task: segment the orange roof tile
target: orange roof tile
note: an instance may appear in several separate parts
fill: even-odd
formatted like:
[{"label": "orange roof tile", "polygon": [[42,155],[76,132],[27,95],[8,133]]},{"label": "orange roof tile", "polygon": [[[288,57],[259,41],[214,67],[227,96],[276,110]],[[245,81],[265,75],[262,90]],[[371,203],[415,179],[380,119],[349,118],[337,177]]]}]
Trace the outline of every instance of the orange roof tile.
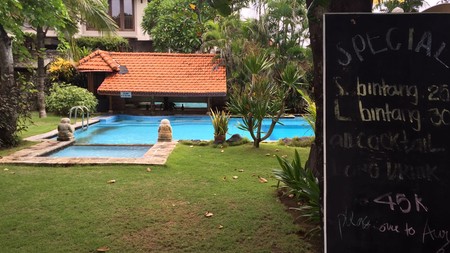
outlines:
[{"label": "orange roof tile", "polygon": [[[121,91],[132,92],[133,96],[226,96],[226,74],[225,67],[220,65],[214,54],[190,54],[168,53],[142,53],[120,52],[107,52],[99,50],[84,58],[79,63],[78,70],[84,72],[113,72],[111,75],[107,76],[96,92],[100,94],[105,95],[119,95]],[[128,72],[123,74],[117,71],[126,67]]]},{"label": "orange roof tile", "polygon": [[98,50],[80,60],[77,69],[81,72],[108,72],[119,71],[119,65],[111,56],[110,52],[99,50]]}]

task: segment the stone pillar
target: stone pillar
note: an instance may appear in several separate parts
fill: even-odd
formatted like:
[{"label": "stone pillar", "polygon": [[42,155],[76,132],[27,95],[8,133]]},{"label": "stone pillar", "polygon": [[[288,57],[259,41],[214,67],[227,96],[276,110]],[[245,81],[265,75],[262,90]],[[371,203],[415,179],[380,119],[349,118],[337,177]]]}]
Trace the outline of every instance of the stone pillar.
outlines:
[{"label": "stone pillar", "polygon": [[172,128],[168,119],[165,119],[161,120],[158,131],[158,142],[171,142],[172,140]]},{"label": "stone pillar", "polygon": [[73,127],[70,123],[70,119],[68,118],[62,118],[57,128],[58,132],[57,140],[60,141],[70,141],[74,139],[73,132],[74,132],[74,128]]}]

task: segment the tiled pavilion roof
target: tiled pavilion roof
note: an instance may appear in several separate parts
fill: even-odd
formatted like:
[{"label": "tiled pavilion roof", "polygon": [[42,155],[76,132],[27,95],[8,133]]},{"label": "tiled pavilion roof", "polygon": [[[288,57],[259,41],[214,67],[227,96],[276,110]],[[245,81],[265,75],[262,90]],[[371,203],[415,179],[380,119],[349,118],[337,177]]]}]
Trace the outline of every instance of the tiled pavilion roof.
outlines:
[{"label": "tiled pavilion roof", "polygon": [[119,95],[121,91],[132,92],[133,96],[226,96],[226,74],[225,67],[220,65],[214,54],[190,54],[168,53],[146,53],[124,52],[110,52],[98,50],[79,61],[78,71],[83,72],[110,72],[98,89],[97,92],[102,95]]}]

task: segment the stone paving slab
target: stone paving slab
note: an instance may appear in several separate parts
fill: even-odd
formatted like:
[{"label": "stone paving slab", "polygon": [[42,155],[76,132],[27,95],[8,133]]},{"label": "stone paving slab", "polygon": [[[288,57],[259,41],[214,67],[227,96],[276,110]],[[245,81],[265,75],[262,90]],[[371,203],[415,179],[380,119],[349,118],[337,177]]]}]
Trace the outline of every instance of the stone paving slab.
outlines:
[{"label": "stone paving slab", "polygon": [[46,140],[28,148],[23,149],[5,157],[0,158],[0,164],[17,164],[40,165],[73,165],[118,164],[152,165],[164,165],[166,162],[170,154],[176,146],[177,142],[159,142],[154,145],[140,158],[66,158],[44,157],[43,155],[65,147],[70,145],[75,141],[62,142]]},{"label": "stone paving slab", "polygon": [[[45,157],[45,155],[73,144],[75,141],[59,141],[47,139],[57,135],[57,130],[55,130],[42,134],[26,138],[25,140],[38,142],[37,144],[18,151],[8,156],[0,157],[0,164],[14,164],[37,165],[72,165],[121,164],[150,165],[164,165],[177,143],[176,141],[168,142],[158,142],[151,147],[141,158],[79,158],[75,157],[67,158]],[[101,117],[97,117],[89,120],[90,125],[91,124],[98,122]],[[73,127],[77,128],[81,127],[81,122],[77,122]]]}]

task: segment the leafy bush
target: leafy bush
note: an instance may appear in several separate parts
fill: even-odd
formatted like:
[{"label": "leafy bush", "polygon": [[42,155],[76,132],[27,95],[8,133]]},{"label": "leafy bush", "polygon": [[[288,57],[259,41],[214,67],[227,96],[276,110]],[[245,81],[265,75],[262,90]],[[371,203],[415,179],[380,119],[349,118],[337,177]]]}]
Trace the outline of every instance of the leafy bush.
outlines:
[{"label": "leafy bush", "polygon": [[46,99],[47,106],[48,110],[53,112],[59,115],[68,115],[71,107],[82,105],[88,107],[90,112],[95,112],[98,104],[98,101],[94,95],[86,89],[64,83],[59,84],[55,82],[50,90],[50,95]]},{"label": "leafy bush", "polygon": [[307,217],[314,222],[319,223],[321,218],[321,210],[320,199],[321,193],[318,179],[314,176],[313,171],[306,167],[302,166],[299,154],[296,149],[294,159],[291,163],[284,158],[277,157],[279,163],[281,167],[281,170],[273,170],[275,178],[284,183],[287,188],[305,204],[299,208],[293,208],[301,211],[305,214],[303,216]]},{"label": "leafy bush", "polygon": [[51,81],[56,82],[54,81],[70,82],[76,73],[76,69],[72,62],[68,60],[58,57],[49,65],[48,72],[48,77]]},{"label": "leafy bush", "polygon": [[99,49],[109,51],[117,51],[121,52],[130,50],[130,47],[128,42],[129,41],[122,37],[118,37],[113,36],[109,37],[81,37],[77,39],[76,40],[76,45],[80,48],[90,49],[92,51]]},{"label": "leafy bush", "polygon": [[31,120],[30,112],[32,103],[29,103],[34,90],[31,82],[27,81],[23,74],[17,73],[16,81],[7,83],[8,86],[0,87],[0,149],[15,146],[19,144],[20,138],[18,137],[18,133],[26,129]]}]

